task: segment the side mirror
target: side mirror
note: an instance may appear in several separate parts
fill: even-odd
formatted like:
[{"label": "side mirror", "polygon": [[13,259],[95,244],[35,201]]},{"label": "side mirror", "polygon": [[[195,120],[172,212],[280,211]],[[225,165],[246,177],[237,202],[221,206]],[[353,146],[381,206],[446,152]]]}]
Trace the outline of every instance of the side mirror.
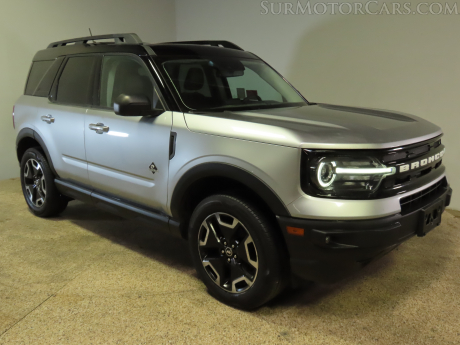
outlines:
[{"label": "side mirror", "polygon": [[163,113],[165,111],[162,109],[153,109],[149,100],[145,95],[132,95],[120,94],[116,99],[114,103],[114,110],[115,114],[123,116],[143,116],[148,115],[157,116]]}]

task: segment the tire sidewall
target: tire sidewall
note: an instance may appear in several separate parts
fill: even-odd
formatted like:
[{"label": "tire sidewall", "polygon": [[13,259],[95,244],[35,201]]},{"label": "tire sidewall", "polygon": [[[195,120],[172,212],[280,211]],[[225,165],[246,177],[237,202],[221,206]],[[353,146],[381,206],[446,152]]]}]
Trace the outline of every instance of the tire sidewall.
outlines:
[{"label": "tire sidewall", "polygon": [[[225,303],[238,308],[249,309],[255,308],[272,298],[274,293],[273,289],[276,288],[277,280],[276,268],[278,265],[279,255],[273,249],[273,244],[269,237],[263,234],[271,229],[265,229],[263,224],[253,214],[236,199],[228,196],[221,195],[217,195],[204,200],[197,206],[191,218],[189,228],[189,242],[191,253],[197,272],[205,284],[212,295]],[[217,212],[227,213],[238,219],[245,227],[250,234],[256,247],[259,265],[256,280],[250,288],[240,293],[233,293],[227,292],[215,284],[211,279],[203,266],[198,249],[198,235],[202,222],[209,216]],[[260,217],[260,212],[256,214]]]}]

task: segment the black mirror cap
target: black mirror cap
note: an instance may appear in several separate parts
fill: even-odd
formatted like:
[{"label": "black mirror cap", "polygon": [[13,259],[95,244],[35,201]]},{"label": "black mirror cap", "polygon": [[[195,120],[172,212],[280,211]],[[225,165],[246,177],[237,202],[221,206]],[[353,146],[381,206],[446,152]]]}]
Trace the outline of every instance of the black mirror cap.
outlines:
[{"label": "black mirror cap", "polygon": [[149,100],[145,95],[132,95],[120,94],[116,99],[114,103],[114,110],[115,114],[123,116],[144,116],[148,115],[157,116],[163,113],[165,111],[162,109],[153,109]]}]

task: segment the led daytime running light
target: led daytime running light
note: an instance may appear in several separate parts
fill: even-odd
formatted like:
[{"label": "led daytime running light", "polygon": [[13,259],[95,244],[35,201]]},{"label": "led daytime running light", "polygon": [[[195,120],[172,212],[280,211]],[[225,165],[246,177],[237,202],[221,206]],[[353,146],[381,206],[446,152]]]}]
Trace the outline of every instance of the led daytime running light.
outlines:
[{"label": "led daytime running light", "polygon": [[396,168],[392,167],[386,168],[341,168],[337,167],[335,170],[336,175],[337,174],[356,175],[381,175],[383,174],[388,175],[392,175],[396,172]]},{"label": "led daytime running light", "polygon": [[[324,188],[329,186],[334,182],[336,175],[337,174],[333,173],[333,176],[329,182],[325,183],[322,180],[321,173],[322,169],[326,163],[325,162],[321,162],[318,168],[317,177],[317,179],[320,185]],[[329,163],[333,166],[333,170],[336,170],[336,163],[334,162]]]}]

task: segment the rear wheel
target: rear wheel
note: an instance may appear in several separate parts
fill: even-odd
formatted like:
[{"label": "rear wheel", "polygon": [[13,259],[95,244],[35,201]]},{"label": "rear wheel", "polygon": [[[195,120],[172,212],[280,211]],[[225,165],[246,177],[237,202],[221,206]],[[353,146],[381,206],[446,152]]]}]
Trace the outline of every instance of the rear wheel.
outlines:
[{"label": "rear wheel", "polygon": [[189,232],[189,240],[191,252],[198,273],[212,295],[224,303],[243,309],[253,309],[265,303],[277,295],[286,285],[289,274],[289,267],[284,243],[276,230],[261,211],[251,204],[238,198],[226,195],[214,195],[203,200],[196,208],[191,218]]},{"label": "rear wheel", "polygon": [[47,217],[59,214],[65,209],[68,203],[68,199],[61,195],[54,184],[54,176],[44,155],[38,149],[33,148],[26,150],[21,161],[21,183],[24,196],[29,207],[34,214],[41,217]]}]

